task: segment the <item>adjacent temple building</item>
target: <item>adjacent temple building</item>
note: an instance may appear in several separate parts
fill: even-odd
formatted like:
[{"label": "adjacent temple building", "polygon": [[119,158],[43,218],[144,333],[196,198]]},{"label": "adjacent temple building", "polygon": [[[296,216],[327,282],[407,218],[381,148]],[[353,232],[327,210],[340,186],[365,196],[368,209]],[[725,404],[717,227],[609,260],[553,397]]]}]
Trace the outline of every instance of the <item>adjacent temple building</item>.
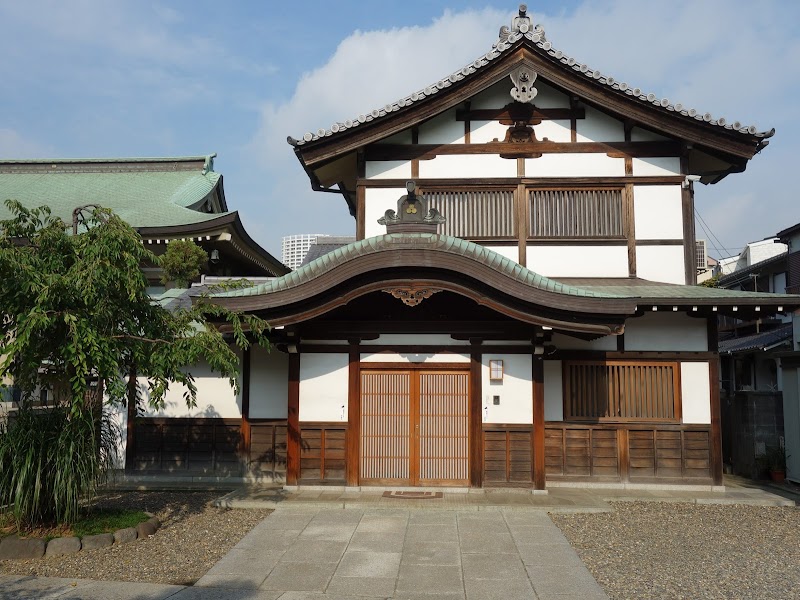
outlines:
[{"label": "adjacent temple building", "polygon": [[243,354],[242,395],[236,396],[210,374],[199,376],[200,402],[197,411],[187,411],[178,389],[163,413],[133,420],[128,430],[127,470],[131,473],[165,472],[256,477],[284,481],[289,485],[376,486],[524,487],[537,491],[566,484],[695,484],[710,487],[722,485],[717,315],[750,316],[791,312],[800,306],[800,297],[695,287],[694,187],[698,181],[711,184],[743,170],[773,133],[684,106],[618,80],[557,49],[523,6],[485,54],[442,79],[386,105],[289,140],[314,189],[339,190],[355,220],[356,240],[257,286],[215,294],[216,303],[260,315],[272,324],[272,351],[257,346]]}]

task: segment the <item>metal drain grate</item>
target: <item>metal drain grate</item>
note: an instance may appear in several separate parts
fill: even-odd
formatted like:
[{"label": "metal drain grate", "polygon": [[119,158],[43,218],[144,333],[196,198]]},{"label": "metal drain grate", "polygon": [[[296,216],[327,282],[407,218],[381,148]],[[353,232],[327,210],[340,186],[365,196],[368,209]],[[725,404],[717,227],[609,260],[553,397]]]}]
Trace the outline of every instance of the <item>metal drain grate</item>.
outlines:
[{"label": "metal drain grate", "polygon": [[443,498],[443,492],[413,491],[385,491],[382,496],[386,498],[415,499],[439,499]]}]

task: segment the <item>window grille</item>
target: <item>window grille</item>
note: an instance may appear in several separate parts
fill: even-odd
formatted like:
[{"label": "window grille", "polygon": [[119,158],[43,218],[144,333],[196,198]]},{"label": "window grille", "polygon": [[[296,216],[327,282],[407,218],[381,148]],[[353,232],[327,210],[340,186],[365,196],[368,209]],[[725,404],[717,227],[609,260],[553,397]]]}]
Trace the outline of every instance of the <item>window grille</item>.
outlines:
[{"label": "window grille", "polygon": [[438,210],[446,220],[439,231],[444,234],[465,239],[515,238],[514,209],[514,191],[509,189],[482,190],[425,190],[424,195],[428,198],[430,207]]},{"label": "window grille", "polygon": [[530,233],[531,237],[550,238],[624,238],[624,210],[621,189],[540,189],[530,191]]}]

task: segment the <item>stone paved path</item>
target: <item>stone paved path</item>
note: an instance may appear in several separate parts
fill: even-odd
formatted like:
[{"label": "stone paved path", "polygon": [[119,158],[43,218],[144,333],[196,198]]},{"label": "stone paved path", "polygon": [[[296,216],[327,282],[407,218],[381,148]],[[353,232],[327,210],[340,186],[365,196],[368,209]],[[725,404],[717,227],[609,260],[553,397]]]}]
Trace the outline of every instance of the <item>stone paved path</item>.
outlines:
[{"label": "stone paved path", "polygon": [[199,587],[260,591],[252,598],[289,600],[371,598],[463,600],[581,598],[588,600],[607,597],[545,512],[406,510],[304,509],[280,508],[255,528],[195,585]]}]

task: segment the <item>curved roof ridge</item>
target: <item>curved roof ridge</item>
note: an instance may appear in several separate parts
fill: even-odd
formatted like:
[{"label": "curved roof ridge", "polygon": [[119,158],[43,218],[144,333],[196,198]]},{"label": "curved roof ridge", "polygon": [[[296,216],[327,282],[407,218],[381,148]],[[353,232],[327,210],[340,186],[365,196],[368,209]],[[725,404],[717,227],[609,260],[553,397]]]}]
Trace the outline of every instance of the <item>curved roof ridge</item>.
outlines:
[{"label": "curved roof ridge", "polygon": [[490,267],[516,281],[543,291],[580,297],[609,298],[614,296],[602,292],[592,291],[561,283],[534,272],[514,261],[486,247],[456,237],[430,233],[392,233],[360,240],[338,248],[320,257],[281,277],[247,288],[211,294],[215,297],[236,297],[264,295],[296,287],[346,263],[368,254],[396,249],[406,249],[421,248],[464,256]]},{"label": "curved roof ridge", "polygon": [[640,88],[631,86],[588,66],[560,50],[555,49],[546,38],[543,27],[539,24],[532,27],[525,5],[520,5],[520,16],[513,19],[511,28],[502,26],[498,40],[493,44],[492,49],[467,65],[444,78],[393,102],[342,122],[336,121],[327,129],[321,128],[314,132],[306,132],[298,140],[290,136],[286,139],[292,146],[299,146],[341,133],[358,126],[381,118],[427,98],[474,74],[525,39],[530,41],[549,56],[554,62],[558,62],[585,76],[618,92],[665,111],[677,113],[682,116],[746,135],[762,138],[772,137],[776,130],[759,131],[755,125],[745,125],[738,121],[729,121],[724,117],[715,118],[712,114],[662,98],[653,93],[645,93]]}]

